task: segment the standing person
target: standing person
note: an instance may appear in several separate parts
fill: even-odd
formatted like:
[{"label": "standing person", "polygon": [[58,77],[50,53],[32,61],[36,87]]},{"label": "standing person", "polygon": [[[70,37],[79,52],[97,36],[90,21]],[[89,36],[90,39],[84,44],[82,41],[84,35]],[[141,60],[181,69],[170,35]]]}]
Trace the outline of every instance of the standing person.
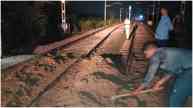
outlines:
[{"label": "standing person", "polygon": [[129,19],[127,17],[124,21],[125,28],[126,38],[127,39],[129,39],[130,27],[130,23],[131,23]]},{"label": "standing person", "polygon": [[158,26],[157,26],[155,35],[156,41],[159,47],[166,47],[168,45],[169,37],[169,31],[173,29],[173,27],[170,19],[168,15],[168,12],[166,8],[161,8],[161,20],[159,22]]},{"label": "standing person", "polygon": [[133,95],[136,95],[142,90],[149,86],[151,81],[152,81],[156,74],[158,70],[159,69],[164,70],[165,76],[160,79],[154,86],[153,89],[158,91],[162,89],[163,88],[163,84],[165,83],[173,77],[175,78],[175,80],[172,86],[169,91],[169,106],[172,107],[182,107],[189,96],[192,96],[192,52],[191,50],[176,48],[169,48],[165,47],[163,48],[159,48],[157,47],[155,42],[149,42],[144,45],[144,53],[146,58],[150,60],[148,69],[144,81],[133,93]]},{"label": "standing person", "polygon": [[178,14],[174,17],[173,22],[173,28],[175,40],[177,44],[178,47],[182,47],[185,43],[184,43],[186,38],[185,37],[185,27],[182,15],[180,14]]}]

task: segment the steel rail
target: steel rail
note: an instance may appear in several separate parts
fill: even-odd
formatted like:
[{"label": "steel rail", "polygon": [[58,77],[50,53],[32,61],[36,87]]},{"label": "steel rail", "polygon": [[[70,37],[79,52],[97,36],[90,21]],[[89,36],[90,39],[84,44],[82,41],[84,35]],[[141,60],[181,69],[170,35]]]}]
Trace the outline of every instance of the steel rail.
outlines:
[{"label": "steel rail", "polygon": [[72,68],[77,65],[74,65],[82,60],[82,58],[89,57],[92,53],[96,51],[96,49],[100,47],[100,45],[104,43],[104,42],[111,34],[112,33],[120,27],[122,26],[120,25],[117,27],[116,27],[112,30],[100,41],[89,51],[83,56],[78,57],[74,62],[73,62],[60,74],[50,83],[37,95],[39,96],[37,96],[33,99],[32,100],[30,104],[26,106],[32,106],[34,102],[35,103],[43,94],[43,93],[47,91],[55,85],[62,77],[63,76]]}]

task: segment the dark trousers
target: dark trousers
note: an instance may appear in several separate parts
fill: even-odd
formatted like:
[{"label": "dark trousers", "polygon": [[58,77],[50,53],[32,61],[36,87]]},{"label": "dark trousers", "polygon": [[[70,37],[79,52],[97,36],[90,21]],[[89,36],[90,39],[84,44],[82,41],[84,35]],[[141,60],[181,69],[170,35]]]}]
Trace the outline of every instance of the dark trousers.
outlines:
[{"label": "dark trousers", "polygon": [[183,107],[185,103],[188,98],[188,96],[192,96],[192,69],[188,69],[187,71],[186,69],[182,75],[177,75],[176,80],[174,82],[173,86],[172,86],[170,91],[169,94],[169,106],[172,107]]},{"label": "dark trousers", "polygon": [[164,40],[156,39],[156,40],[158,47],[167,47],[169,42],[169,40]]}]

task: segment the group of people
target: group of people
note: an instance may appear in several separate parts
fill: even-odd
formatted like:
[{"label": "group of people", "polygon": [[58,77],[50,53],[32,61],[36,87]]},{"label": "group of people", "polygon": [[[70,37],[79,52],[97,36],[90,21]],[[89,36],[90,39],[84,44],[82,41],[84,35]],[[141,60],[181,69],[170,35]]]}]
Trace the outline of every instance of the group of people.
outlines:
[{"label": "group of people", "polygon": [[160,72],[164,74],[163,75],[160,80],[155,83],[152,88],[156,91],[159,91],[166,87],[165,83],[166,84],[172,81],[172,84],[169,85],[168,94],[168,106],[173,107],[180,107],[184,106],[185,103],[189,96],[191,97],[192,95],[192,51],[188,49],[178,48],[174,48],[168,47],[169,35],[169,31],[173,29],[173,25],[168,15],[167,9],[163,8],[161,10],[161,19],[156,29],[155,36],[156,41],[153,41],[145,43],[143,49],[145,57],[149,60],[149,65],[143,83],[138,86],[132,93],[133,95],[137,95],[143,90],[150,87],[151,83],[153,79],[156,75],[156,73]]}]

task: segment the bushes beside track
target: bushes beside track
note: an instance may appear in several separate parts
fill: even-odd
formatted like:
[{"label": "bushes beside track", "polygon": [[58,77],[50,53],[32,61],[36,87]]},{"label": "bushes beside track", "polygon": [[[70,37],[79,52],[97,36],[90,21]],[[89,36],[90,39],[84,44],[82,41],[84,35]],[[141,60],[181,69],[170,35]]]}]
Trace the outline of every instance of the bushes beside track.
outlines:
[{"label": "bushes beside track", "polygon": [[106,21],[106,25],[104,20],[105,19],[99,18],[90,17],[88,18],[81,18],[79,22],[79,25],[81,29],[81,31],[87,31],[88,30],[97,28],[107,25],[111,25],[118,22],[118,20],[114,19],[110,19]]}]

